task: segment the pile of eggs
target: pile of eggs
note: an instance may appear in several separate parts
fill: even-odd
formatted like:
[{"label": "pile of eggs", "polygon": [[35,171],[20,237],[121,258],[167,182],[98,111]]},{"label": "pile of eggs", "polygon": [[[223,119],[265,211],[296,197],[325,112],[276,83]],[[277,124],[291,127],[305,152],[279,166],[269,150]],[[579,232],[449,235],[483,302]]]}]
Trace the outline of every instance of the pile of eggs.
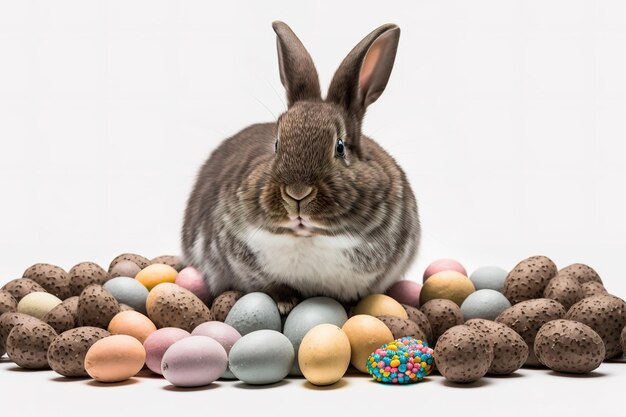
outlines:
[{"label": "pile of eggs", "polygon": [[228,291],[215,296],[210,293],[199,270],[185,266],[177,256],[161,256],[150,260],[139,255],[127,253],[114,258],[107,271],[93,262],[82,262],[67,271],[51,264],[34,264],[19,278],[6,283],[0,291],[0,356],[6,352],[10,360],[24,369],[50,369],[66,377],[89,377],[104,383],[130,379],[145,368],[179,387],[203,386],[219,379],[239,380],[248,384],[273,384],[289,376],[301,376],[313,385],[329,385],[340,381],[349,369],[369,375],[374,381],[391,384],[416,383],[436,371],[453,383],[472,383],[487,374],[505,376],[524,366],[548,368],[558,372],[589,373],[605,360],[614,358],[626,351],[626,302],[608,293],[596,271],[583,264],[574,264],[559,270],[548,257],[536,256],[523,260],[510,271],[494,266],[479,267],[470,276],[459,262],[444,258],[427,266],[421,284],[411,280],[398,281],[384,294],[372,294],[349,306],[327,297],[305,298],[283,318],[274,299],[265,293]]}]

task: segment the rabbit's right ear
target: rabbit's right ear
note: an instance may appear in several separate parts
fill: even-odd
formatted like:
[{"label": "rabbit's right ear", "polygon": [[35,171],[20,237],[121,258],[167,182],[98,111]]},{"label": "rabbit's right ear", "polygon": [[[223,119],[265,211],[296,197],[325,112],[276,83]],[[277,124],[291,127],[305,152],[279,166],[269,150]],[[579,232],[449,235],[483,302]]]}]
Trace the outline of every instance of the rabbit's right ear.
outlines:
[{"label": "rabbit's right ear", "polygon": [[280,78],[281,82],[285,88],[288,101],[289,108],[296,102],[302,100],[321,100],[321,93],[318,75],[311,57],[301,42],[288,25],[279,21],[274,21],[272,26],[277,36],[277,44]]}]

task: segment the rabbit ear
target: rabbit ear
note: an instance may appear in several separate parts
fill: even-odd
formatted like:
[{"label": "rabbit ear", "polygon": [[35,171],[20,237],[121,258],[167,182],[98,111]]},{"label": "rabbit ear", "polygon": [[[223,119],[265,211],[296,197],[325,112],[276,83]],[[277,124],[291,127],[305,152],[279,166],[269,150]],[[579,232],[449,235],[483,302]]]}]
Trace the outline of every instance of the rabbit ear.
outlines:
[{"label": "rabbit ear", "polygon": [[321,91],[317,72],[311,57],[301,42],[288,25],[279,21],[274,21],[272,26],[277,36],[277,45],[280,76],[281,82],[286,90],[289,107],[299,100],[321,100]]},{"label": "rabbit ear", "polygon": [[400,35],[400,28],[394,24],[386,24],[374,30],[355,46],[343,61],[337,70],[331,82],[328,93],[327,100],[341,105],[347,109],[349,113],[357,116],[360,122],[368,105],[376,101],[385,89],[393,67]]}]

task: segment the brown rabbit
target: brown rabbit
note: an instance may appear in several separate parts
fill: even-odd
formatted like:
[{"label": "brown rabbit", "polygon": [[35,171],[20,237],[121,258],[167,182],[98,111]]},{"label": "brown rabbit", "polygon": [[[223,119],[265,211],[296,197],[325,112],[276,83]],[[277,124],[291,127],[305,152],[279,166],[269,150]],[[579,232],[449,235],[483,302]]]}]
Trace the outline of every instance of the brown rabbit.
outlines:
[{"label": "brown rabbit", "polygon": [[273,22],[273,28],[276,33],[280,78],[286,90],[288,108],[275,123],[255,124],[227,139],[213,152],[201,169],[187,205],[182,233],[184,260],[202,271],[213,295],[231,289],[245,292],[263,291],[272,295],[278,302],[282,314],[288,313],[300,297],[325,295],[349,304],[370,293],[382,293],[394,282],[402,278],[415,257],[420,237],[420,228],[416,201],[406,176],[391,156],[374,141],[360,132],[366,107],[376,101],[386,87],[393,66],[401,30],[394,24],[383,25],[366,36],[344,59],[332,79],[326,99],[322,99],[317,72],[310,56],[298,38],[284,22]]}]

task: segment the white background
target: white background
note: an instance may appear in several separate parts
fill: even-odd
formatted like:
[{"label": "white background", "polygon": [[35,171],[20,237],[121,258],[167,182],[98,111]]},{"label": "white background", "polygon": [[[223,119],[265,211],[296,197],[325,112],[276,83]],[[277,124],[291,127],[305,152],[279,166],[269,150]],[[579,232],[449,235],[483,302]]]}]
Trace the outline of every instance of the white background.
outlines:
[{"label": "white background", "polygon": [[[599,272],[610,292],[626,297],[623,262],[626,246],[625,149],[626,127],[626,4],[622,1],[333,1],[23,1],[0,1],[0,284],[17,277],[33,262],[49,262],[68,268],[79,261],[92,260],[106,266],[115,255],[129,250],[149,257],[178,252],[182,215],[197,169],[221,140],[249,124],[273,120],[284,108],[284,94],[278,75],[273,19],[285,20],[301,38],[316,63],[324,90],[339,62],[360,39],[383,22],[395,22],[403,29],[395,67],[385,94],[369,109],[363,130],[381,143],[405,168],[418,200],[423,226],[422,251],[408,278],[419,279],[425,265],[439,257],[458,258],[470,271],[481,265],[496,264],[509,269],[528,255],[547,254],[561,267],[573,262],[589,263]],[[346,411],[382,407],[375,399],[407,393],[406,402],[445,411],[480,403],[482,411],[524,413],[539,398],[548,410],[615,413],[618,396],[612,386],[623,385],[626,368],[607,363],[590,379],[554,377],[543,371],[523,371],[524,378],[492,379],[473,390],[450,389],[440,378],[419,388],[383,388],[352,378],[346,387],[318,397],[302,387],[302,380],[259,392],[221,386],[213,391],[163,397],[162,380],[100,390],[83,383],[51,383],[52,374],[0,371],[0,385],[28,402],[28,410],[47,405],[27,392],[34,389],[51,400],[70,393],[81,402],[129,400],[140,396],[145,407],[164,407],[178,402],[204,410],[215,401],[256,399],[297,414],[297,402],[326,399]],[[510,401],[510,408],[496,408]]]}]

